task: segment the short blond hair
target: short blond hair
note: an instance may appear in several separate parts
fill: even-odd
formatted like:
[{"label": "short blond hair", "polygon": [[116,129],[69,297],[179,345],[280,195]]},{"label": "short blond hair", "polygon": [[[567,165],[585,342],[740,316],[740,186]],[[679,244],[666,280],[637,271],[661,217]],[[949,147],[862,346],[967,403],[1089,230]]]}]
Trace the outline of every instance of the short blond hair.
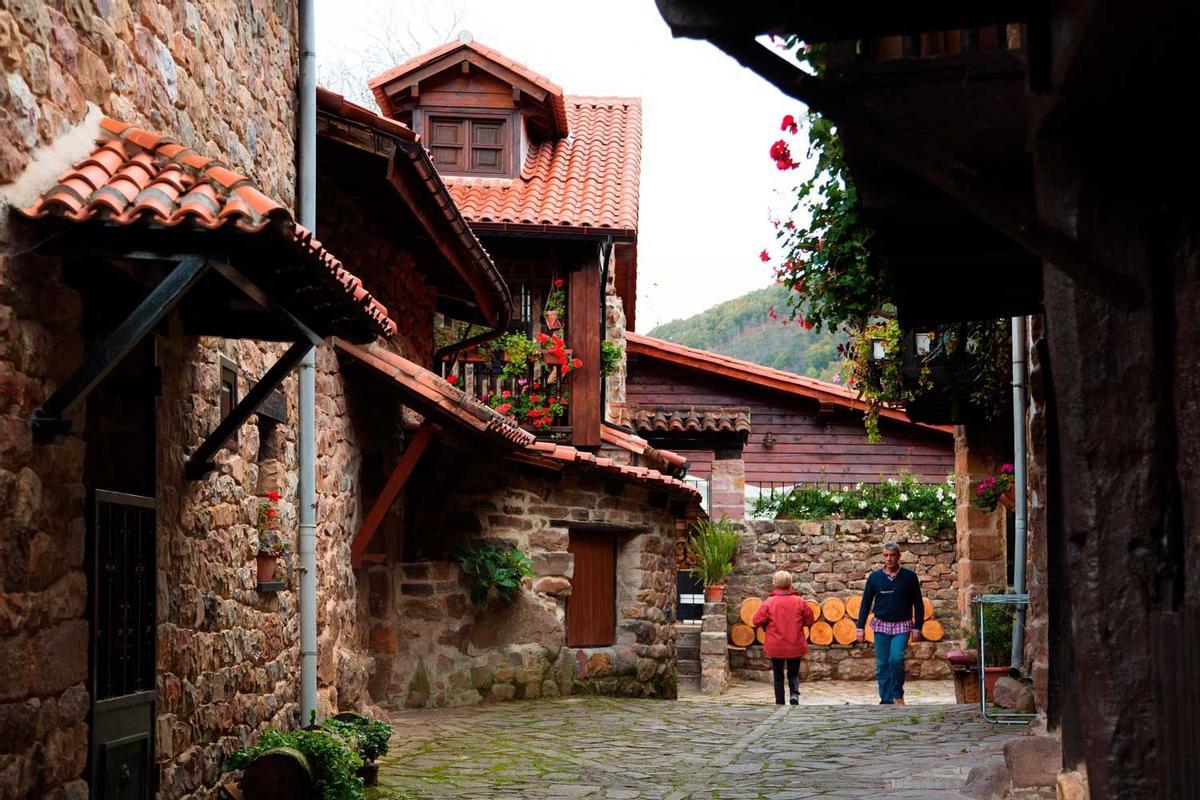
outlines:
[{"label": "short blond hair", "polygon": [[793,584],[793,578],[790,572],[785,570],[781,570],[774,573],[772,580],[773,587],[779,589],[784,589],[791,588]]}]

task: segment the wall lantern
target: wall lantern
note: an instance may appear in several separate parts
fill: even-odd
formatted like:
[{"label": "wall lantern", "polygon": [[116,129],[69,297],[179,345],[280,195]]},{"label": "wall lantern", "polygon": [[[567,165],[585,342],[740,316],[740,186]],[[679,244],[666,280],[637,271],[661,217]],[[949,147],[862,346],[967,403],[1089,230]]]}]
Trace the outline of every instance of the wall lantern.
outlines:
[{"label": "wall lantern", "polygon": [[767,432],[764,437],[763,442],[764,448],[770,449],[774,447],[776,442],[776,437],[774,432]]},{"label": "wall lantern", "polygon": [[931,332],[917,332],[914,337],[915,351],[916,355],[921,356],[926,356],[932,351],[935,333]]},{"label": "wall lantern", "polygon": [[886,340],[879,338],[871,338],[871,359],[874,361],[883,361],[886,357]]}]

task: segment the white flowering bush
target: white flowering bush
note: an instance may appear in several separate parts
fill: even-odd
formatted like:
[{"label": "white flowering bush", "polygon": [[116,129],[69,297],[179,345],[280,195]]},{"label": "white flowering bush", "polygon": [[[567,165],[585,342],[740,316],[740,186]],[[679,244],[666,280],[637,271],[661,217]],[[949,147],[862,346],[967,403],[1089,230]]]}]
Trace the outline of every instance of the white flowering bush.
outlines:
[{"label": "white flowering bush", "polygon": [[919,522],[926,533],[953,528],[955,524],[955,476],[949,475],[945,483],[925,484],[906,473],[877,484],[833,485],[797,487],[787,494],[760,498],[754,506],[754,515],[782,519],[820,519],[839,518],[905,520]]}]

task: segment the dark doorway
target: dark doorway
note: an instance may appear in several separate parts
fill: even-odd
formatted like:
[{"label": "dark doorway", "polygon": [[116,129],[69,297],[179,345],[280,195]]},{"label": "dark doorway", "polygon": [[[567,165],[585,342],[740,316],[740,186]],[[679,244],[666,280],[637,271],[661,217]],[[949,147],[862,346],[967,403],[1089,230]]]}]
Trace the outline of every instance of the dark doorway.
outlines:
[{"label": "dark doorway", "polygon": [[683,622],[691,621],[698,622],[702,620],[704,607],[704,584],[689,570],[679,570],[677,574],[677,620]]},{"label": "dark doorway", "polygon": [[140,344],[87,398],[85,480],[89,495],[88,532],[88,563],[92,641],[89,670],[92,705],[89,769],[91,797],[103,800],[150,800],[154,794],[154,739],[156,700],[156,448],[155,409],[158,384],[154,337]]},{"label": "dark doorway", "polygon": [[616,539],[612,534],[571,532],[569,537],[568,549],[574,556],[574,570],[570,595],[566,602],[567,645],[573,647],[611,646],[615,641],[616,613]]}]

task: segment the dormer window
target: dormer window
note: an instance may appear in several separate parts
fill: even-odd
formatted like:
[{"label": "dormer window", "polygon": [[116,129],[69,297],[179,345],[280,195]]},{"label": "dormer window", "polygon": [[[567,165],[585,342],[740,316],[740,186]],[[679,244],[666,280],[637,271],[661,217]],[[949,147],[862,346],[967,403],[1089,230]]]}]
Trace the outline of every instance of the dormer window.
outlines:
[{"label": "dormer window", "polygon": [[513,175],[512,121],[510,116],[453,116],[430,113],[428,117],[428,140],[434,163],[441,173],[455,175],[475,175],[493,177],[509,177]]}]

